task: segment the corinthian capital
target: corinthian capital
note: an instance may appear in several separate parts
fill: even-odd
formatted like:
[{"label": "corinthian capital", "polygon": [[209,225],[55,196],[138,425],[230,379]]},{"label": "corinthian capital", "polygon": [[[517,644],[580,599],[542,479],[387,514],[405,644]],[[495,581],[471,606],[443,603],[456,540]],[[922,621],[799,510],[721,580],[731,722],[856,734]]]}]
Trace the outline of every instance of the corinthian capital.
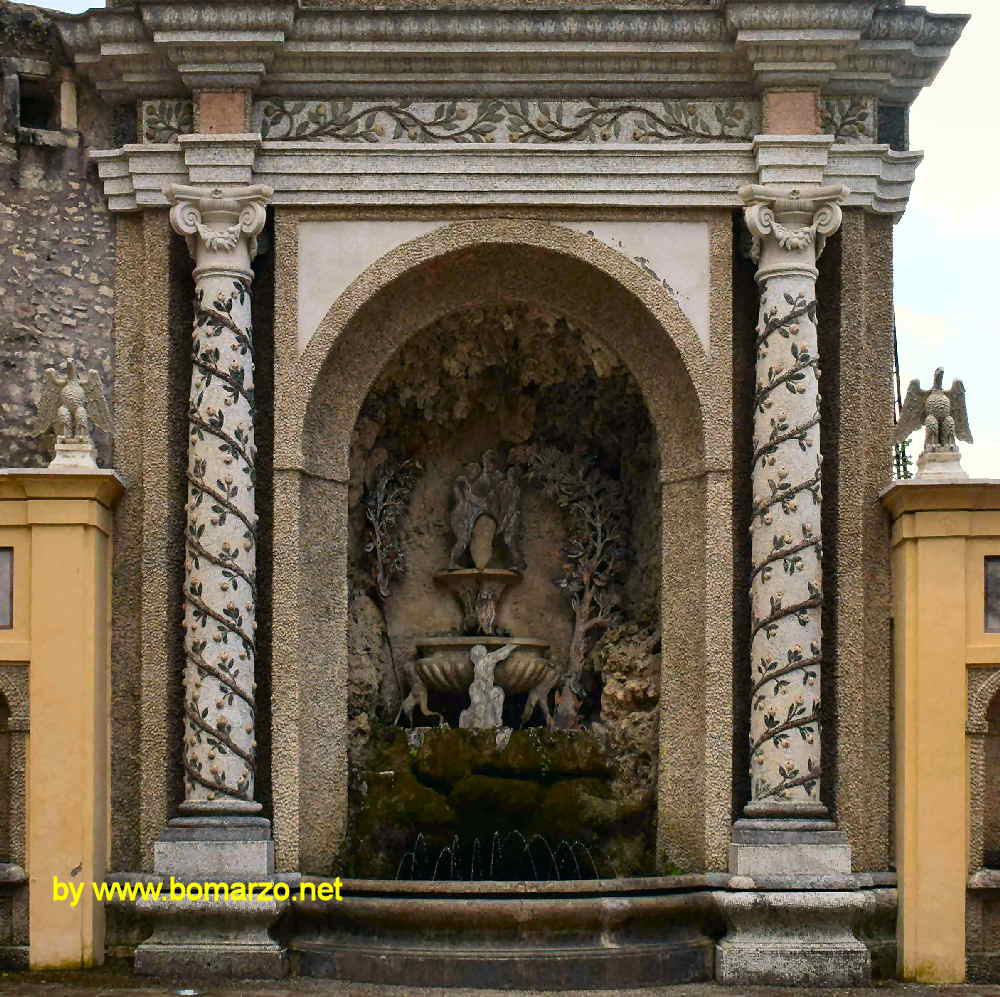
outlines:
[{"label": "corinthian capital", "polygon": [[804,190],[781,191],[758,185],[746,185],[738,192],[745,205],[745,220],[753,238],[753,260],[759,264],[758,281],[777,273],[804,273],[813,277],[817,275],[816,262],[823,250],[826,238],[837,231],[842,221],[842,214],[839,204],[849,193],[845,186],[830,186]]},{"label": "corinthian capital", "polygon": [[185,237],[196,265],[195,276],[218,271],[251,278],[250,262],[257,253],[257,237],[266,222],[266,203],[273,193],[272,188],[261,185],[227,190],[202,188],[171,184],[163,191],[171,202],[170,219],[173,229]]}]

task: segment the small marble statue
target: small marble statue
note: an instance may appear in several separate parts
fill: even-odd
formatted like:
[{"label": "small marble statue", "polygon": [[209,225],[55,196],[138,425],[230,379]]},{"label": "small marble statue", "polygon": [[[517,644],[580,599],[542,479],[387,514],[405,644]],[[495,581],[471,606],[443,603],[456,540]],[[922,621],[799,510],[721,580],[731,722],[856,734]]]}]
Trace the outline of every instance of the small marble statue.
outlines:
[{"label": "small marble statue", "polygon": [[56,437],[56,454],[49,467],[65,466],[96,467],[95,450],[91,434],[91,424],[106,432],[111,432],[113,428],[112,417],[103,393],[100,376],[95,369],[78,376],[76,362],[71,357],[63,363],[64,374],[51,367],[46,369],[34,432],[37,437],[52,429]]},{"label": "small marble statue", "polygon": [[969,426],[964,386],[961,380],[954,380],[949,391],[943,388],[944,369],[939,367],[935,370],[933,386],[926,390],[922,389],[919,380],[914,379],[910,382],[894,433],[894,442],[901,443],[922,426],[925,430],[924,449],[918,461],[918,476],[931,473],[964,474],[961,468],[957,440],[973,443],[973,437]]},{"label": "small marble statue", "polygon": [[503,689],[495,684],[494,673],[496,665],[505,660],[516,649],[516,645],[508,644],[488,654],[485,645],[477,644],[471,648],[470,655],[474,670],[474,677],[469,687],[470,703],[469,707],[462,711],[459,718],[459,727],[465,729],[499,729],[502,725],[502,714],[505,696]]},{"label": "small marble statue", "polygon": [[496,524],[496,530],[502,537],[510,557],[512,570],[523,570],[525,563],[519,547],[520,507],[521,494],[516,469],[510,468],[505,472],[500,468],[495,450],[488,450],[483,455],[479,464],[472,462],[466,466],[465,473],[457,478],[453,487],[454,502],[451,514],[451,526],[455,539],[449,562],[449,569],[459,569],[463,567],[461,562],[469,550],[474,528],[481,516],[489,516]]}]

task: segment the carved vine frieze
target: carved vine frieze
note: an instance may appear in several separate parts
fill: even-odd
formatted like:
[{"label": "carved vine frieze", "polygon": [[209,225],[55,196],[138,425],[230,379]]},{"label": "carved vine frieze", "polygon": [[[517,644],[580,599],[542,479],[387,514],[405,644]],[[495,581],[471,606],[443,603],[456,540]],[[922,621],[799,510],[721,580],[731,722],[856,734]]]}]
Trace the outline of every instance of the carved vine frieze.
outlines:
[{"label": "carved vine frieze", "polygon": [[[396,99],[377,101],[267,98],[253,103],[253,126],[267,140],[326,140],[360,142],[505,142],[550,143],[576,141],[599,143],[632,142],[655,143],[689,141],[747,141],[762,129],[759,102],[740,98],[655,101],[485,99],[426,101]],[[876,100],[873,96],[823,97],[822,104],[823,133],[835,135],[839,143],[861,144],[877,142]],[[189,100],[159,99],[140,101],[141,136],[144,143],[169,143],[194,130],[193,102]]]},{"label": "carved vine frieze", "polygon": [[253,124],[266,140],[329,140],[359,142],[498,142],[531,143],[586,142],[595,143],[705,141],[746,141],[759,130],[760,113],[758,102],[738,99],[703,100],[633,101],[587,99],[576,101],[503,100],[499,99],[434,101],[286,100],[274,98],[254,103]]},{"label": "carved vine frieze", "polygon": [[821,131],[825,134],[833,134],[838,144],[868,144],[877,142],[876,102],[873,96],[852,96],[851,97],[823,98],[821,105]]}]

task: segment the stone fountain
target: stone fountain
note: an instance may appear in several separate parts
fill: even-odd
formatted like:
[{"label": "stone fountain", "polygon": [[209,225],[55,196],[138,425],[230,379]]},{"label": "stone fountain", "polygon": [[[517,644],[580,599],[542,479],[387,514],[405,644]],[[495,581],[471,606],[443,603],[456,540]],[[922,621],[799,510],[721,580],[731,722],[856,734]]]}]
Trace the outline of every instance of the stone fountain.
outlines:
[{"label": "stone fountain", "polygon": [[417,638],[416,678],[428,689],[451,694],[469,691],[471,705],[460,722],[463,727],[499,727],[504,695],[533,692],[523,718],[527,720],[538,704],[548,720],[547,696],[559,677],[549,658],[549,642],[532,636],[502,636],[498,631],[498,612],[506,590],[520,581],[525,565],[519,542],[521,491],[515,468],[503,470],[494,451],[486,451],[479,462],[469,463],[454,484],[451,523],[454,540],[448,569],[436,573],[435,579],[454,596],[461,611],[460,636],[429,636]]}]

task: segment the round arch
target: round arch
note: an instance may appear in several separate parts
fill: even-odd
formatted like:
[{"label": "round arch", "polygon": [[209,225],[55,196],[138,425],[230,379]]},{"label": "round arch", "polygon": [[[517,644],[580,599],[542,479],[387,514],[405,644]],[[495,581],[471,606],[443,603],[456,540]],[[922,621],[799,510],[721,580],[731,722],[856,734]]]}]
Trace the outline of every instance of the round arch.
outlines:
[{"label": "round arch", "polygon": [[[705,457],[728,450],[729,395],[712,375],[718,367],[676,301],[662,284],[627,257],[593,237],[556,224],[506,219],[455,222],[401,245],[367,268],[333,304],[295,365],[294,376],[280,383],[284,417],[276,435],[275,462],[339,480],[347,473],[347,443],[362,401],[390,357],[416,332],[448,313],[487,302],[516,301],[542,303],[591,330],[616,352],[641,387],[659,435],[665,423],[676,421],[680,392],[689,412],[694,405],[690,429]],[[331,407],[328,381],[337,380],[339,404]],[[338,440],[339,447],[316,446],[316,437]]]},{"label": "round arch", "polygon": [[275,477],[273,735],[274,822],[280,868],[327,872],[347,827],[348,550],[347,531],[350,440],[365,397],[390,359],[409,338],[447,314],[490,304],[542,305],[592,333],[616,353],[641,389],[658,440],[662,485],[662,611],[663,629],[658,836],[672,863],[694,868],[724,868],[731,802],[733,592],[732,387],[729,344],[708,352],[666,288],[630,260],[593,237],[553,224],[502,219],[454,223],[400,246],[369,267],[333,304],[301,356],[276,377]]}]

